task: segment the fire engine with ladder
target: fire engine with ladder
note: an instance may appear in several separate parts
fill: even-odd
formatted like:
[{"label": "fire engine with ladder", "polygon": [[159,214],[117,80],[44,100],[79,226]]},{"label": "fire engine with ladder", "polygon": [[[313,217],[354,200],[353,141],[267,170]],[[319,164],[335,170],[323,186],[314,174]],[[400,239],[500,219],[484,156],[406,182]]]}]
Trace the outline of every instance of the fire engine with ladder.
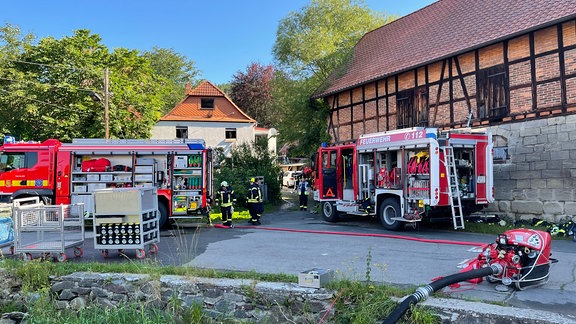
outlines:
[{"label": "fire engine with ladder", "polygon": [[10,202],[15,198],[37,197],[46,204],[65,204],[84,203],[88,217],[93,213],[93,191],[100,189],[114,187],[143,187],[154,186],[158,188],[158,205],[160,226],[167,224],[168,219],[191,218],[201,219],[209,214],[213,191],[213,151],[206,147],[203,140],[188,139],[184,140],[92,139],[76,139],[69,143],[62,143],[55,139],[49,139],[43,142],[19,142],[5,141],[0,148],[0,202]]},{"label": "fire engine with ladder", "polygon": [[337,221],[340,213],[352,215],[377,217],[387,230],[400,230],[408,226],[414,227],[424,218],[430,221],[451,220],[456,230],[465,228],[464,217],[483,208],[494,201],[493,174],[493,144],[490,132],[468,129],[440,130],[436,128],[416,127],[362,135],[355,143],[327,146],[323,145],[312,157],[312,165],[314,176],[314,200],[321,204],[322,215],[325,220],[331,222]]}]

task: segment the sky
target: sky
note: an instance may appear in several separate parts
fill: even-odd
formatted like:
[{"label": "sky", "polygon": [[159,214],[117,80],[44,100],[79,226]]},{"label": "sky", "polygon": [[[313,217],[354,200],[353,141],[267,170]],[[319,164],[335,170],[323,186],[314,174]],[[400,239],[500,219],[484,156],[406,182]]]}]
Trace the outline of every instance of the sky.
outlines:
[{"label": "sky", "polygon": [[[58,39],[73,35],[74,30],[87,29],[100,36],[103,44],[111,50],[121,47],[143,51],[151,50],[154,46],[170,49],[192,61],[200,72],[200,78],[208,80],[217,85],[230,82],[235,74],[239,71],[245,72],[248,65],[255,62],[265,65],[273,64],[272,50],[279,21],[309,4],[311,0],[213,0],[209,1],[189,0],[103,0],[97,1],[75,0],[41,0],[13,1],[2,1],[0,16],[1,25],[8,23],[19,27],[23,33],[31,33],[40,38],[50,36]],[[402,16],[409,14],[434,2],[434,0],[363,0],[371,10]]]}]

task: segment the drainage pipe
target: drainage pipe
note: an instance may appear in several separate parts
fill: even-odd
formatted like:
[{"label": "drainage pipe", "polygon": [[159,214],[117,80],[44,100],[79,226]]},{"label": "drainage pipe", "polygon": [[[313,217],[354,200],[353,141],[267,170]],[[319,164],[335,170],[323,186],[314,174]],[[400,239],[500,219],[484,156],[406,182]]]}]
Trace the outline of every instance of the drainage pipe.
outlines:
[{"label": "drainage pipe", "polygon": [[496,263],[488,267],[481,268],[459,273],[444,277],[425,286],[417,288],[416,292],[403,298],[400,304],[397,306],[383,323],[386,324],[392,324],[397,322],[405,313],[410,307],[410,306],[426,299],[433,293],[449,285],[463,281],[493,275],[498,275],[502,273],[503,269],[502,265]]}]

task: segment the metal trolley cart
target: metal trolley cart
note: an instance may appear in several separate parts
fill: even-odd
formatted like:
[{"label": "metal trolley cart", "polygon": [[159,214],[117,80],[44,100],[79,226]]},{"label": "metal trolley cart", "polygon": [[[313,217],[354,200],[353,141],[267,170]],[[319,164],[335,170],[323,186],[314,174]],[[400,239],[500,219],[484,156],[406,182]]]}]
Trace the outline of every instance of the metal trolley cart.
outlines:
[{"label": "metal trolley cart", "polygon": [[103,189],[94,191],[94,215],[93,224],[95,249],[101,250],[104,258],[108,257],[110,249],[117,249],[120,253],[124,253],[125,249],[135,249],[137,259],[143,259],[146,255],[145,249],[148,247],[150,253],[154,254],[158,252],[158,243],[160,239],[159,226],[159,216],[156,187],[135,187],[133,188],[119,188]]},{"label": "metal trolley cart", "polygon": [[83,254],[82,246],[84,242],[84,206],[82,203],[69,205],[45,205],[39,202],[39,198],[33,198],[28,201],[24,200],[15,200],[13,204],[14,230],[14,253],[21,254],[24,260],[32,260],[32,253],[41,253],[43,257],[48,256],[53,253],[58,253],[55,257],[59,262],[64,262],[67,258],[64,250],[74,248],[74,256],[79,257]]},{"label": "metal trolley cart", "polygon": [[14,235],[12,215],[12,204],[4,203],[0,203],[0,248],[7,247],[5,246],[10,246],[10,251],[12,255],[14,252],[13,242],[14,240]]}]

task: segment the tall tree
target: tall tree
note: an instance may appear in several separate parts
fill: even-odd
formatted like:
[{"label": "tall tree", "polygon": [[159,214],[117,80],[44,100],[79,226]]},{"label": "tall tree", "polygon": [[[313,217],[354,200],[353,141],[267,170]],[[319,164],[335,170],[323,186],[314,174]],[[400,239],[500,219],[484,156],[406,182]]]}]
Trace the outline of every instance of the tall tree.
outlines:
[{"label": "tall tree", "polygon": [[20,73],[20,78],[13,80],[11,88],[17,95],[17,101],[12,104],[12,110],[15,115],[14,122],[4,127],[22,139],[35,139],[39,140],[54,137],[66,140],[86,134],[93,134],[98,128],[103,130],[102,123],[96,122],[104,118],[94,118],[98,115],[103,116],[102,105],[94,103],[90,98],[89,94],[97,89],[101,92],[102,78],[103,74],[97,72],[105,65],[109,52],[100,42],[100,37],[83,30],[75,32],[74,36],[57,40],[51,37],[41,39],[39,43],[35,45],[26,46],[25,50],[13,64],[14,69]]},{"label": "tall tree", "polygon": [[296,12],[289,13],[287,17],[281,20],[277,32],[277,37],[273,49],[274,56],[281,68],[295,76],[304,77],[316,77],[324,79],[339,65],[347,54],[364,34],[391,21],[394,17],[387,17],[382,13],[370,10],[362,0],[312,0],[309,5]]},{"label": "tall tree", "polygon": [[165,113],[172,109],[177,103],[183,99],[185,95],[184,91],[186,83],[190,83],[194,86],[198,84],[201,73],[196,67],[194,61],[188,59],[184,56],[177,53],[172,49],[153,47],[152,51],[147,51],[143,53],[143,57],[149,60],[151,66],[156,74],[164,78],[167,93],[163,94],[161,99],[165,103],[161,111]]},{"label": "tall tree", "polygon": [[306,100],[346,58],[353,47],[364,34],[396,18],[369,9],[363,0],[314,0],[297,12],[290,12],[287,17],[280,21],[273,50],[276,65],[285,74],[277,74],[280,78],[275,84],[286,89],[278,89],[274,92],[290,96],[294,99],[292,104],[277,107],[282,113],[282,123],[279,128],[281,142],[298,143],[293,151],[298,154],[307,154],[301,150],[309,151],[326,139],[326,120],[328,109],[323,103]]},{"label": "tall tree", "polygon": [[230,99],[245,112],[257,121],[260,126],[265,127],[271,127],[275,124],[277,117],[277,113],[270,109],[272,100],[271,87],[271,83],[274,71],[271,65],[265,66],[258,63],[252,63],[247,67],[246,72],[238,71],[233,77],[230,89]]},{"label": "tall tree", "polygon": [[[104,136],[104,106],[102,101],[94,101],[93,98],[104,98],[104,70],[109,69],[109,122],[110,138],[148,138],[152,126],[161,117],[166,98],[174,88],[172,81],[166,75],[173,77],[178,73],[160,75],[155,71],[150,60],[137,51],[118,47],[112,54],[101,42],[101,37],[86,30],[77,30],[72,36],[59,39],[48,37],[42,39],[36,44],[27,44],[19,51],[15,51],[14,58],[5,63],[12,75],[11,79],[2,81],[0,91],[0,112],[1,116],[0,127],[6,133],[11,133],[24,140],[42,140],[48,138],[56,138],[67,141],[73,138]],[[17,48],[19,38],[15,37],[4,37],[8,44],[3,47]]]},{"label": "tall tree", "polygon": [[15,108],[20,104],[22,96],[25,92],[27,84],[16,82],[25,78],[25,74],[14,67],[27,46],[29,46],[35,41],[35,36],[31,34],[23,34],[18,26],[12,25],[7,23],[3,26],[0,26],[0,133],[8,134],[12,131],[8,126],[13,125],[19,114]]}]

